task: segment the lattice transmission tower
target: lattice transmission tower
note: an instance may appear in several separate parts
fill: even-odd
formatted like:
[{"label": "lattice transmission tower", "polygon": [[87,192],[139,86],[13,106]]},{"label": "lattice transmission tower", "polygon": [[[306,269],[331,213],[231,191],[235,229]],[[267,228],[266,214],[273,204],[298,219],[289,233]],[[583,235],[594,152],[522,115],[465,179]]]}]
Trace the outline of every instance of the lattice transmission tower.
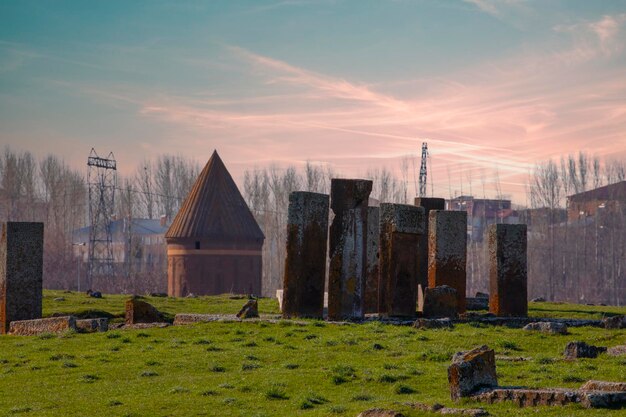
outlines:
[{"label": "lattice transmission tower", "polygon": [[87,283],[91,288],[94,277],[113,275],[113,260],[111,223],[114,215],[114,201],[117,176],[116,161],[112,152],[105,158],[100,158],[92,147],[88,160],[89,215],[90,223],[90,230],[87,277]]},{"label": "lattice transmission tower", "polygon": [[423,141],[422,147],[421,164],[420,168],[419,181],[419,197],[426,197],[427,179],[427,168],[428,150],[427,143]]}]

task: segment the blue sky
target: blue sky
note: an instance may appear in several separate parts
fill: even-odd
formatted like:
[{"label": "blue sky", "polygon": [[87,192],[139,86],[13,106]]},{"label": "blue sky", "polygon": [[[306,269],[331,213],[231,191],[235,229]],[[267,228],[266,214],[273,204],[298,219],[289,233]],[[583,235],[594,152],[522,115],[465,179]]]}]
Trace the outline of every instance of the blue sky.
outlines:
[{"label": "blue sky", "polygon": [[403,155],[418,153],[422,141],[427,140],[431,149],[436,192],[446,197],[449,189],[459,190],[469,182],[487,182],[487,195],[493,190],[493,172],[498,171],[503,190],[523,203],[523,184],[534,162],[582,150],[610,159],[626,159],[626,1],[526,1],[522,0],[422,1],[325,1],[288,0],[179,2],[159,1],[5,1],[0,4],[0,144],[35,151],[38,156],[54,151],[76,167],[82,166],[91,146],[103,154],[113,150],[123,173],[131,173],[142,159],[165,153],[178,153],[204,162],[216,147],[237,180],[245,169],[270,164],[301,164],[308,160],[331,165],[340,175],[363,176],[367,168],[383,166],[398,170]]}]

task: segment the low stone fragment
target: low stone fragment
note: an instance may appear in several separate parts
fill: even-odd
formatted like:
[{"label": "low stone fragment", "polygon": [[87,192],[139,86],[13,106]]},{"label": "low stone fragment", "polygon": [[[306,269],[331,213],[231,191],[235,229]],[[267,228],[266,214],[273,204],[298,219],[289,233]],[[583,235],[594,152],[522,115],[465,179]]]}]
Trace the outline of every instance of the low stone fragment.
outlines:
[{"label": "low stone fragment", "polygon": [[619,316],[607,317],[603,319],[602,320],[602,326],[607,329],[621,329],[626,328],[626,316],[622,315],[617,315]]},{"label": "low stone fragment", "polygon": [[572,360],[578,358],[595,358],[599,355],[597,354],[608,351],[606,347],[601,347],[590,345],[584,342],[578,341],[574,341],[568,343],[565,349],[564,355],[566,360]]},{"label": "low stone fragment", "polygon": [[283,306],[283,296],[284,292],[283,289],[277,289],[276,292],[276,298],[278,302],[279,306],[279,310],[282,314]]},{"label": "low stone fragment", "polygon": [[581,405],[587,408],[620,408],[626,406],[626,391],[616,392],[592,391],[584,391],[580,393],[579,401],[580,400]]},{"label": "low stone fragment", "polygon": [[539,297],[531,299],[531,302],[544,302],[546,301],[544,297]]},{"label": "low stone fragment", "polygon": [[457,297],[456,290],[449,286],[444,285],[432,288],[426,288],[424,292],[423,311],[423,316],[427,318],[448,317],[456,317],[457,313]]},{"label": "low stone fragment", "polygon": [[487,293],[480,292],[476,292],[475,297],[476,298],[484,298],[489,299],[489,294]]},{"label": "low stone fragment", "polygon": [[580,389],[582,391],[594,391],[617,392],[626,392],[626,382],[610,382],[604,381],[590,380],[585,383]]},{"label": "low stone fragment", "polygon": [[470,409],[458,408],[454,408],[446,407],[438,403],[431,405],[423,403],[416,402],[407,404],[412,408],[419,410],[433,413],[437,413],[445,415],[458,415],[475,417],[479,417],[488,416],[489,414],[487,411],[481,408]]},{"label": "low stone fragment", "polygon": [[555,322],[534,322],[530,323],[523,327],[523,330],[532,331],[539,331],[544,333],[553,334],[568,334],[568,330],[567,326],[563,323]]},{"label": "low stone fragment", "polygon": [[488,298],[480,297],[466,297],[466,310],[474,310],[472,311],[481,310],[488,310],[489,306],[489,300]]},{"label": "low stone fragment", "polygon": [[466,352],[459,352],[454,355],[452,362],[448,369],[448,379],[450,386],[451,399],[455,400],[469,396],[476,391],[483,388],[497,387],[497,382],[495,358],[494,350],[485,345]]},{"label": "low stone fragment", "polygon": [[14,335],[20,335],[24,336],[35,335],[46,333],[60,333],[72,330],[76,330],[76,319],[72,316],[65,316],[61,317],[55,317],[40,319],[13,321],[10,323],[9,334]]},{"label": "low stone fragment", "polygon": [[88,319],[76,320],[76,327],[79,332],[87,333],[96,332],[104,332],[108,331],[108,318],[96,318],[92,319]]},{"label": "low stone fragment", "polygon": [[404,415],[396,411],[387,409],[376,408],[374,409],[370,409],[362,412],[356,417],[404,417]]},{"label": "low stone fragment", "polygon": [[125,323],[128,324],[144,323],[163,322],[164,320],[162,315],[155,307],[148,303],[140,300],[135,297],[127,300],[125,306]]},{"label": "low stone fragment", "polygon": [[434,329],[449,328],[453,328],[454,326],[452,322],[449,318],[433,319],[426,319],[420,318],[414,322],[413,327],[420,329]]},{"label": "low stone fragment", "polygon": [[237,314],[237,317],[241,319],[254,318],[259,318],[258,309],[258,301],[255,299],[249,299],[246,303]]},{"label": "low stone fragment", "polygon": [[607,354],[613,356],[619,356],[626,355],[626,345],[620,345],[616,346],[607,348]]}]

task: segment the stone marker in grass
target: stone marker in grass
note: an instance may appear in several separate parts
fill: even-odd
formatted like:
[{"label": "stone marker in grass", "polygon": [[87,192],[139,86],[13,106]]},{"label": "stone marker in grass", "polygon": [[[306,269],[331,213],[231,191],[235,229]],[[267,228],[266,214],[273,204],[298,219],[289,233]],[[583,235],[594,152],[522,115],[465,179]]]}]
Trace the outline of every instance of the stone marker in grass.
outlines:
[{"label": "stone marker in grass", "polygon": [[163,316],[155,307],[148,303],[140,300],[136,297],[132,297],[125,302],[125,323],[128,324],[164,322]]},{"label": "stone marker in grass", "polygon": [[495,224],[488,227],[489,243],[489,257],[490,293],[489,312],[499,316],[514,316],[523,317],[527,316],[528,307],[527,296],[527,227],[523,224]]},{"label": "stone marker in grass", "polygon": [[395,316],[414,317],[416,312],[419,238],[424,232],[424,208],[411,205],[384,203],[380,207],[379,290],[379,313],[388,316]]},{"label": "stone marker in grass", "polygon": [[329,295],[328,318],[332,320],[353,319],[362,319],[364,315],[364,301],[366,261],[368,201],[372,186],[372,181],[357,179],[339,179],[333,178],[331,182],[331,194],[330,203],[334,216],[329,233],[329,255],[330,259],[328,291]]},{"label": "stone marker in grass", "polygon": [[429,227],[429,214],[431,210],[445,210],[445,199],[439,198],[416,197],[414,200],[414,205],[424,207],[425,233],[420,236],[420,240],[418,252],[418,277],[417,282],[423,292],[428,286],[428,259],[429,249],[428,245],[429,239],[428,235]]},{"label": "stone marker in grass", "polygon": [[42,314],[42,282],[43,260],[43,223],[35,222],[2,222],[2,232],[0,240],[0,335],[5,333],[9,330],[10,322],[40,318]]},{"label": "stone marker in grass", "polygon": [[481,388],[494,388],[498,386],[496,373],[495,354],[493,349],[489,349],[486,345],[482,346],[466,352],[459,352],[454,355],[452,362],[448,369],[448,378],[450,386],[451,399],[458,400],[463,397],[467,397],[473,394]]},{"label": "stone marker in grass", "polygon": [[329,204],[329,195],[309,192],[292,192],[289,196],[286,253],[281,309],[284,318],[301,317],[319,318],[323,317],[327,248]]},{"label": "stone marker in grass", "polygon": [[447,285],[457,290],[457,313],[464,313],[466,309],[465,299],[466,295],[467,219],[467,212],[461,211],[431,210],[429,214],[429,232],[428,280],[428,286],[432,288],[443,285]]},{"label": "stone marker in grass", "polygon": [[55,317],[39,319],[14,321],[10,322],[10,327],[9,334],[14,335],[28,336],[31,335],[37,335],[45,333],[62,333],[71,330],[77,330],[75,317],[71,316],[64,316],[62,317]]},{"label": "stone marker in grass", "polygon": [[425,289],[422,303],[419,307],[426,318],[451,317],[456,317],[458,309],[457,305],[458,299],[456,290],[448,285],[442,285],[437,287]]}]

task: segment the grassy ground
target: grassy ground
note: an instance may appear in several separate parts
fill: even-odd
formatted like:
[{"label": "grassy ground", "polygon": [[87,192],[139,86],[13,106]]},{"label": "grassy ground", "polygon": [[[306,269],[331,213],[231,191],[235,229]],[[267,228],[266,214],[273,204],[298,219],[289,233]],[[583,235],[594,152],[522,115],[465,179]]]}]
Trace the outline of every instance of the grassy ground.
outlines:
[{"label": "grassy ground", "polygon": [[[590,378],[626,382],[626,358],[601,355],[597,358],[566,362],[561,359],[565,344],[573,339],[604,346],[626,344],[626,331],[591,328],[572,328],[567,336],[549,336],[500,327],[458,325],[452,330],[421,330],[377,323],[355,324],[340,326],[311,321],[301,326],[288,323],[208,323],[160,329],[116,331],[98,334],[69,334],[62,336],[18,337],[0,336],[0,415],[51,416],[356,416],[359,412],[372,407],[387,407],[403,411],[407,416],[432,415],[418,412],[401,404],[413,401],[450,404],[446,370],[453,352],[485,344],[496,349],[496,354],[529,359],[521,362],[497,360],[499,384],[535,387],[577,387]],[[124,296],[108,296],[97,301],[75,293],[45,292],[44,313],[77,313],[95,309],[119,317],[123,312]],[[149,298],[149,302],[165,312],[235,313],[244,302],[223,297],[202,297],[194,299]],[[512,404],[488,405],[465,401],[461,407],[485,407],[492,415],[611,416],[626,415],[626,410],[590,411],[577,406],[518,408]],[[604,314],[626,313],[626,309],[542,303],[531,305],[531,314],[558,317],[598,317]],[[260,313],[278,313],[274,300],[260,300]],[[66,301],[52,301],[63,296]]]}]

